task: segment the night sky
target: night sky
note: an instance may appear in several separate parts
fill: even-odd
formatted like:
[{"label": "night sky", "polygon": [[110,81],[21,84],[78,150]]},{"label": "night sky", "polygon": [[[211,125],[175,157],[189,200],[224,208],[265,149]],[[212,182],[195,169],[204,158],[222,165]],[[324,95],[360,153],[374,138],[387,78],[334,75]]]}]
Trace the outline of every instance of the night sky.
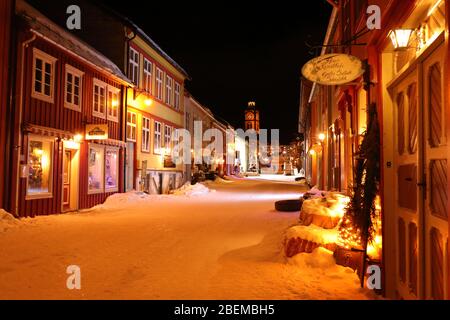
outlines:
[{"label": "night sky", "polygon": [[127,16],[137,24],[189,73],[192,79],[186,86],[196,99],[208,107],[216,114],[238,128],[243,128],[244,112],[248,101],[254,100],[261,111],[261,128],[280,128],[282,144],[288,142],[297,132],[300,86],[300,71],[303,64],[313,57],[305,45],[305,41],[316,45],[323,43],[332,7],[324,0],[310,0],[297,3],[293,1],[278,1],[269,3],[244,1],[239,2],[227,1],[212,1],[208,2],[190,1],[177,2],[167,1],[137,2],[143,4],[136,6],[124,6],[123,1],[113,2],[104,0],[103,2],[122,14]]}]

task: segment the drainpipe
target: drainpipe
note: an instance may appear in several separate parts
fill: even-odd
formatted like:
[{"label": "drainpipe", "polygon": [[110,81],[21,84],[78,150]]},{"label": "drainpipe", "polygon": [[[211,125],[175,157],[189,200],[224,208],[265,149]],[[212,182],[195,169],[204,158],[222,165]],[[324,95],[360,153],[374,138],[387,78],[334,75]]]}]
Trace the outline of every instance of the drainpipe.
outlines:
[{"label": "drainpipe", "polygon": [[24,95],[23,92],[24,88],[25,66],[25,58],[26,50],[31,43],[36,39],[36,35],[34,33],[31,38],[22,42],[21,59],[20,82],[20,93],[18,115],[18,127],[15,127],[14,138],[14,142],[18,143],[14,147],[14,155],[16,158],[16,179],[15,198],[14,209],[13,211],[15,216],[19,216],[18,212],[19,206],[19,197],[20,175],[20,157],[22,148],[21,143],[21,129],[22,121],[23,103],[23,99]]}]

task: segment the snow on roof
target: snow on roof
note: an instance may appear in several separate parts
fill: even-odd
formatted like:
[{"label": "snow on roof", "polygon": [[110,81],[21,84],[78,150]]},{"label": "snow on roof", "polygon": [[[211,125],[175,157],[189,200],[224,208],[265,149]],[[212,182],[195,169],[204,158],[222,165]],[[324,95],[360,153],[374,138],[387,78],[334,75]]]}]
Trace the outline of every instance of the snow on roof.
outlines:
[{"label": "snow on roof", "polygon": [[126,77],[117,65],[99,52],[84,42],[62,28],[58,26],[29,4],[22,0],[16,2],[16,13],[27,21],[28,24],[32,31],[69,51],[84,60],[98,68],[116,77],[130,85],[132,85],[132,81]]}]

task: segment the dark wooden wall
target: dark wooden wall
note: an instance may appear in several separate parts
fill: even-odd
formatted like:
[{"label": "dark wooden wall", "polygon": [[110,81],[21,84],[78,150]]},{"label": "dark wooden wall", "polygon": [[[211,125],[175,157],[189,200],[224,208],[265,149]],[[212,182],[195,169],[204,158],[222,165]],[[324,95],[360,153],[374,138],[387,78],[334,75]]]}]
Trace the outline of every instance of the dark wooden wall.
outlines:
[{"label": "dark wooden wall", "polygon": [[5,208],[6,204],[5,201],[6,177],[5,172],[7,172],[6,163],[7,151],[6,153],[7,140],[7,118],[9,103],[9,87],[10,81],[9,77],[10,51],[11,29],[13,2],[12,0],[0,0],[0,208]]}]

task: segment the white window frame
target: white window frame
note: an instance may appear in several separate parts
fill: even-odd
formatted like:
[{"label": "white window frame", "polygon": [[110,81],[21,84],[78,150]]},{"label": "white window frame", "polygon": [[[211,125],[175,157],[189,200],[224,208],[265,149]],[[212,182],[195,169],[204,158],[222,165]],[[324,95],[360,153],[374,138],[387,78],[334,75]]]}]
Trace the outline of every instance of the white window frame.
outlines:
[{"label": "white window frame", "polygon": [[[33,58],[32,81],[32,92],[31,94],[33,98],[41,100],[50,103],[54,103],[55,81],[55,69],[57,58],[54,57],[36,48],[33,48]],[[36,59],[40,59],[43,63],[41,73],[41,92],[36,91]],[[50,95],[45,95],[45,64],[47,63],[51,65],[50,82]]]},{"label": "white window frame", "polygon": [[[153,90],[152,89],[153,81],[152,77],[153,73],[153,62],[148,59],[144,57],[143,80],[143,88],[146,92],[151,94]],[[147,68],[146,70],[146,64],[149,69]]]},{"label": "white window frame", "polygon": [[181,85],[179,82],[175,81],[174,88],[174,105],[175,109],[180,110],[181,106]]},{"label": "white window frame", "polygon": [[[104,183],[105,193],[109,193],[118,192],[119,190],[120,181],[119,172],[120,161],[119,156],[120,158],[120,152],[119,148],[115,147],[106,147],[104,153],[105,160],[104,161],[104,179],[103,177]],[[106,155],[108,151],[112,151],[116,153],[117,153],[116,173],[117,181],[117,186],[112,188],[108,188],[106,182]]]},{"label": "white window frame", "polygon": [[164,72],[158,67],[156,67],[156,98],[161,101],[163,100],[163,90]]},{"label": "white window frame", "polygon": [[[135,85],[139,86],[140,70],[140,55],[138,51],[132,47],[130,45],[129,50],[129,75],[130,79]],[[137,56],[137,61],[135,60],[136,58]]]},{"label": "white window frame", "polygon": [[[64,107],[75,111],[81,112],[82,105],[83,81],[84,72],[83,72],[76,68],[66,63],[65,68],[65,84],[64,89],[65,87],[64,96]],[[79,101],[79,105],[75,104],[74,101],[75,94],[74,90],[74,86],[75,86],[74,82],[75,77],[79,77],[79,92],[78,97]],[[70,73],[72,76],[72,92],[71,94],[72,102],[67,101],[68,89],[68,83],[69,85],[68,77]]]},{"label": "white window frame", "polygon": [[143,116],[142,119],[142,144],[141,148],[142,152],[150,153],[151,143],[151,119],[147,117]]},{"label": "white window frame", "polygon": [[[98,79],[94,78],[93,81],[93,95],[92,100],[93,98],[92,111],[92,115],[99,118],[104,119],[106,119],[107,109],[107,103],[108,95],[107,91],[108,87],[107,84],[102,81]],[[95,109],[95,94],[96,86],[100,88],[103,88],[105,93],[104,100],[104,112],[102,113],[96,110]],[[99,107],[100,105],[100,100],[101,102],[100,95],[100,91],[99,94]]]},{"label": "white window frame", "polygon": [[161,122],[157,121],[155,121],[154,124],[154,141],[153,150],[154,154],[161,154],[162,144],[162,129],[163,125]]},{"label": "white window frame", "polygon": [[101,175],[102,187],[99,189],[92,190],[89,186],[89,178],[87,181],[87,185],[88,195],[98,194],[105,193],[105,161],[106,153],[105,146],[99,144],[93,143],[89,143],[88,146],[88,173],[89,171],[89,164],[90,158],[89,160],[90,154],[90,149],[96,149],[96,151],[98,151],[102,150],[103,154],[102,166],[101,167],[102,172]]},{"label": "white window frame", "polygon": [[[28,139],[27,158],[26,156],[27,162],[27,167],[26,190],[26,195],[25,199],[27,200],[46,199],[53,198],[54,168],[54,156],[55,140],[53,139],[37,135],[28,135]],[[29,194],[28,187],[29,180],[28,169],[29,163],[30,143],[31,141],[50,142],[51,144],[50,166],[49,173],[49,183],[48,181],[49,187],[49,192]]]},{"label": "white window frame", "polygon": [[[119,122],[119,108],[121,104],[120,101],[120,94],[121,90],[118,88],[111,86],[107,86],[107,104],[106,102],[107,108],[107,120],[115,122]],[[115,106],[117,114],[115,115],[110,112],[115,109],[113,105],[114,99],[111,100],[111,102],[109,98],[111,92],[112,96],[117,95],[116,103],[117,105]]]},{"label": "white window frame", "polygon": [[[127,141],[134,142],[136,142],[137,138],[137,113],[132,111],[127,111]],[[135,130],[130,130],[130,134],[134,132],[134,137],[129,137],[128,134],[128,127],[130,127]],[[133,120],[133,116],[134,116],[135,122],[129,122],[128,119],[128,114],[132,115],[131,116],[131,121]]]},{"label": "white window frame", "polygon": [[173,106],[173,84],[174,80],[170,75],[166,74],[165,81],[166,81],[165,90],[165,103],[168,105]]},{"label": "white window frame", "polygon": [[172,147],[172,141],[173,127],[171,126],[165,125],[164,128],[164,148],[170,147],[171,149]]}]

